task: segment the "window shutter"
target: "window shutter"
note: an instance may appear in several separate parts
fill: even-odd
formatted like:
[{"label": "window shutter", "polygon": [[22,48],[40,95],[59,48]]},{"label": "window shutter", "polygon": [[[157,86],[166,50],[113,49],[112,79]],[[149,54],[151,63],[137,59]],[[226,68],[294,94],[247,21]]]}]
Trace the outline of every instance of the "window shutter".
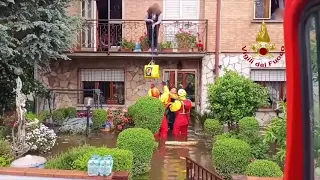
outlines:
[{"label": "window shutter", "polygon": [[124,77],[125,75],[124,70],[118,69],[82,69],[80,72],[81,81],[101,81],[124,82]]},{"label": "window shutter", "polygon": [[286,71],[284,70],[278,70],[280,69],[274,70],[262,70],[252,69],[250,73],[250,76],[253,81],[258,81],[262,82],[263,81],[267,82],[278,81],[286,81]]},{"label": "window shutter", "polygon": [[163,19],[167,19],[170,20],[175,19],[173,20],[180,19],[180,0],[164,0],[164,15]]},{"label": "window shutter", "polygon": [[199,0],[181,0],[181,19],[199,19]]}]

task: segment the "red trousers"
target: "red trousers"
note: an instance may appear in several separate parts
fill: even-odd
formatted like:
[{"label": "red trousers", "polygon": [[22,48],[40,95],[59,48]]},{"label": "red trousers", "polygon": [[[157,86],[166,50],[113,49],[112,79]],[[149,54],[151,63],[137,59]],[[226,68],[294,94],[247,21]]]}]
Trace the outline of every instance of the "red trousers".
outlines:
[{"label": "red trousers", "polygon": [[173,135],[176,136],[183,135],[181,136],[187,137],[188,133],[189,118],[188,115],[184,114],[177,113],[176,116],[176,118],[173,129]]},{"label": "red trousers", "polygon": [[164,115],[162,121],[160,128],[159,133],[155,134],[155,137],[160,136],[160,138],[167,138],[168,134],[168,121],[166,115]]}]

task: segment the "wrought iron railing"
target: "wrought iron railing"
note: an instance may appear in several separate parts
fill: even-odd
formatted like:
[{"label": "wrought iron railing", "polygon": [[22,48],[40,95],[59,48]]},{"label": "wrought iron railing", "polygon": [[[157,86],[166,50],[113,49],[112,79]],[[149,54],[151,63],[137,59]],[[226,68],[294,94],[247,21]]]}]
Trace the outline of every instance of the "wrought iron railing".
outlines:
[{"label": "wrought iron railing", "polygon": [[[133,46],[131,52],[134,48],[136,42],[142,42],[142,50],[147,50],[147,29],[146,22],[142,20],[101,20],[87,20],[83,22],[83,26],[78,32],[78,43],[74,51],[99,51],[116,52],[121,51],[121,46],[125,40],[127,41],[126,46]],[[207,45],[207,20],[163,20],[159,28],[158,43],[158,47],[168,47],[168,43],[171,44],[171,49],[180,49],[182,45],[186,48],[195,50],[191,52],[201,52],[206,51]],[[190,38],[184,42],[184,44],[179,41],[176,36],[182,32],[186,32]]]},{"label": "wrought iron railing", "polygon": [[211,171],[210,171],[197,163],[189,158],[186,157],[186,180],[223,180],[223,178],[216,173]]}]

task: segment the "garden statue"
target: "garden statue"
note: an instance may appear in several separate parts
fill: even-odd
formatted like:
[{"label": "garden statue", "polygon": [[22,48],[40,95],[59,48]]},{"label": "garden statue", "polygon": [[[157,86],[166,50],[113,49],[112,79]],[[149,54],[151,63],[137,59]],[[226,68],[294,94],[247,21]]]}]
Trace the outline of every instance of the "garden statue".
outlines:
[{"label": "garden statue", "polygon": [[[29,148],[26,143],[26,120],[25,116],[26,110],[25,105],[26,107],[26,101],[27,97],[21,92],[22,88],[22,82],[20,77],[19,76],[23,73],[22,69],[15,69],[14,71],[16,75],[18,75],[17,79],[16,77],[16,82],[17,86],[15,90],[16,96],[16,106],[17,120],[14,124],[13,128],[12,129],[12,133],[13,149],[15,153],[16,156],[19,157],[28,152]],[[17,132],[15,134],[15,132],[16,127],[17,128]]]}]

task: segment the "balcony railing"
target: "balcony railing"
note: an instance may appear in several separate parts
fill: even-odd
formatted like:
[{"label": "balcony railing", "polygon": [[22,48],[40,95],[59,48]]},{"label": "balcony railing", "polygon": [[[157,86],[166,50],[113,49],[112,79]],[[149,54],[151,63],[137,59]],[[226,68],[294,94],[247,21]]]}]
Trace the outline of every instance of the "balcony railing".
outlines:
[{"label": "balcony railing", "polygon": [[[135,48],[137,42],[141,42],[141,51],[148,51],[148,39],[146,22],[143,20],[86,20],[83,24],[82,29],[78,32],[78,43],[74,51],[114,52],[133,51]],[[174,52],[179,52],[179,49],[184,49],[184,52],[205,52],[207,48],[207,20],[163,20],[158,31],[158,50],[170,49]]]}]

